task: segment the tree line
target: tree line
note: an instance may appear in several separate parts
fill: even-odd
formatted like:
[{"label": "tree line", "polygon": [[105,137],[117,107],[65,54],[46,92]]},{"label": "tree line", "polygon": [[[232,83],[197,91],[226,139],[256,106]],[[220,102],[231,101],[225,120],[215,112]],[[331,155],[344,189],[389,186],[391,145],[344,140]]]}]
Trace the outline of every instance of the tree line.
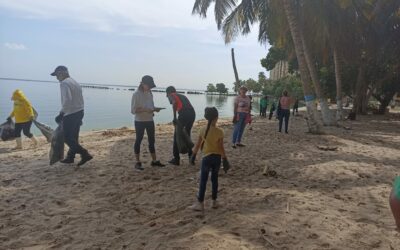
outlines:
[{"label": "tree line", "polygon": [[[400,91],[400,12],[400,0],[394,0],[241,0],[195,0],[193,13],[206,18],[208,8],[214,3],[214,13],[217,26],[224,36],[226,44],[230,42],[238,36],[248,34],[253,26],[258,26],[258,36],[259,42],[264,44],[269,43],[272,47],[262,64],[269,68],[279,60],[285,60],[289,62],[290,70],[298,72],[300,76],[300,83],[307,109],[307,119],[310,132],[319,133],[322,125],[336,125],[337,120],[343,119],[342,102],[344,94],[352,99],[354,112],[361,114],[366,114],[370,99],[375,98],[380,104],[380,113],[384,111],[396,93]],[[331,112],[327,101],[328,97],[334,97],[337,104],[336,116]],[[321,105],[322,122],[317,114],[316,101]]]}]

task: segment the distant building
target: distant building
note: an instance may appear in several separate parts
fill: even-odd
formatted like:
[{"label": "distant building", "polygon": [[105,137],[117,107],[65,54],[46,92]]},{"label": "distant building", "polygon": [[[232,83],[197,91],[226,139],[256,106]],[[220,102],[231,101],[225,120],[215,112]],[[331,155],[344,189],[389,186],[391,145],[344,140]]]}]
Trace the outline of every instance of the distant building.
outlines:
[{"label": "distant building", "polygon": [[273,80],[277,80],[285,77],[289,75],[289,69],[288,62],[286,61],[279,61],[275,66],[270,72],[270,79]]}]

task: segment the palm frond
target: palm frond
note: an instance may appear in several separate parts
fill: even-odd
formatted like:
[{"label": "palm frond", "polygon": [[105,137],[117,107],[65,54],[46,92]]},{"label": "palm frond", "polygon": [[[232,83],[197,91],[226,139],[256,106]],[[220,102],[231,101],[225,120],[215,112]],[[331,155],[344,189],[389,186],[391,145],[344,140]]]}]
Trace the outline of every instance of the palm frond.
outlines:
[{"label": "palm frond", "polygon": [[232,11],[232,10],[236,5],[237,0],[215,0],[215,8],[214,10],[215,14],[215,18],[217,25],[218,29],[221,29],[221,26],[223,21],[228,14],[228,12]]},{"label": "palm frond", "polygon": [[223,21],[222,26],[222,32],[225,38],[225,43],[229,43],[239,34],[247,35],[251,31],[251,27],[254,22],[258,20],[257,11],[254,7],[256,2],[257,3],[261,0],[242,0],[242,2],[238,5],[236,7]]},{"label": "palm frond", "polygon": [[215,0],[195,0],[194,7],[193,5],[192,13],[193,15],[198,14],[202,17],[206,18],[207,11],[210,6]]}]

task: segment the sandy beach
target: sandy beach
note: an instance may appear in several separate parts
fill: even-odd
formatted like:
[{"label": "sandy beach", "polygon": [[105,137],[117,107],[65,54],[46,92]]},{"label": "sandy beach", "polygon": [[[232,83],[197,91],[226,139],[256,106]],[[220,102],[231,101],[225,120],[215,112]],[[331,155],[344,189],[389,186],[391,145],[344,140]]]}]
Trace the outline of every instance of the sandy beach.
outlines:
[{"label": "sandy beach", "polygon": [[[168,166],[162,169],[151,167],[146,139],[142,147],[145,171],[135,171],[133,151],[134,131],[128,128],[84,133],[81,139],[82,143],[96,158],[81,168],[59,164],[48,166],[49,146],[41,136],[39,148],[33,148],[28,140],[24,140],[25,151],[10,151],[15,142],[0,142],[0,249],[216,249],[400,249],[400,235],[395,229],[395,223],[389,208],[388,199],[393,179],[400,171],[400,115],[383,116],[360,116],[357,121],[344,124],[352,130],[341,128],[326,128],[324,136],[307,134],[305,122],[301,115],[290,119],[289,135],[277,133],[277,121],[257,118],[252,125],[252,130],[247,129],[243,141],[248,147],[235,149],[230,148],[232,126],[229,121],[220,121],[225,131],[227,153],[233,168],[226,174],[220,171],[219,209],[211,209],[210,184],[207,189],[205,214],[186,209],[195,201],[199,166],[189,166],[187,157],[182,156],[182,166]],[[167,162],[172,157],[172,125],[159,125],[156,129],[156,148],[161,162]],[[197,137],[197,132],[204,121],[199,121],[194,128],[193,137]]]}]

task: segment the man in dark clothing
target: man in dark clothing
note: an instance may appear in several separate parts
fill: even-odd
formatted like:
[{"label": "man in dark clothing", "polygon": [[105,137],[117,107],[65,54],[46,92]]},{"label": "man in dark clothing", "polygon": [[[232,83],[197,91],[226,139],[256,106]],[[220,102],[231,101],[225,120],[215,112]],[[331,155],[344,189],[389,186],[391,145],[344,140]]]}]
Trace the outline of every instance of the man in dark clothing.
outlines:
[{"label": "man in dark clothing", "polygon": [[[167,96],[169,100],[173,107],[173,115],[174,119],[173,122],[175,126],[178,122],[187,133],[190,137],[193,124],[195,120],[195,112],[193,107],[187,97],[182,94],[177,93],[175,88],[173,86],[169,86],[166,90]],[[180,155],[177,143],[176,133],[174,133],[173,152],[173,157],[175,157],[168,162],[171,164],[176,165],[180,165]],[[192,152],[191,148],[188,153],[190,159]],[[176,116],[178,112],[178,117]]]}]

